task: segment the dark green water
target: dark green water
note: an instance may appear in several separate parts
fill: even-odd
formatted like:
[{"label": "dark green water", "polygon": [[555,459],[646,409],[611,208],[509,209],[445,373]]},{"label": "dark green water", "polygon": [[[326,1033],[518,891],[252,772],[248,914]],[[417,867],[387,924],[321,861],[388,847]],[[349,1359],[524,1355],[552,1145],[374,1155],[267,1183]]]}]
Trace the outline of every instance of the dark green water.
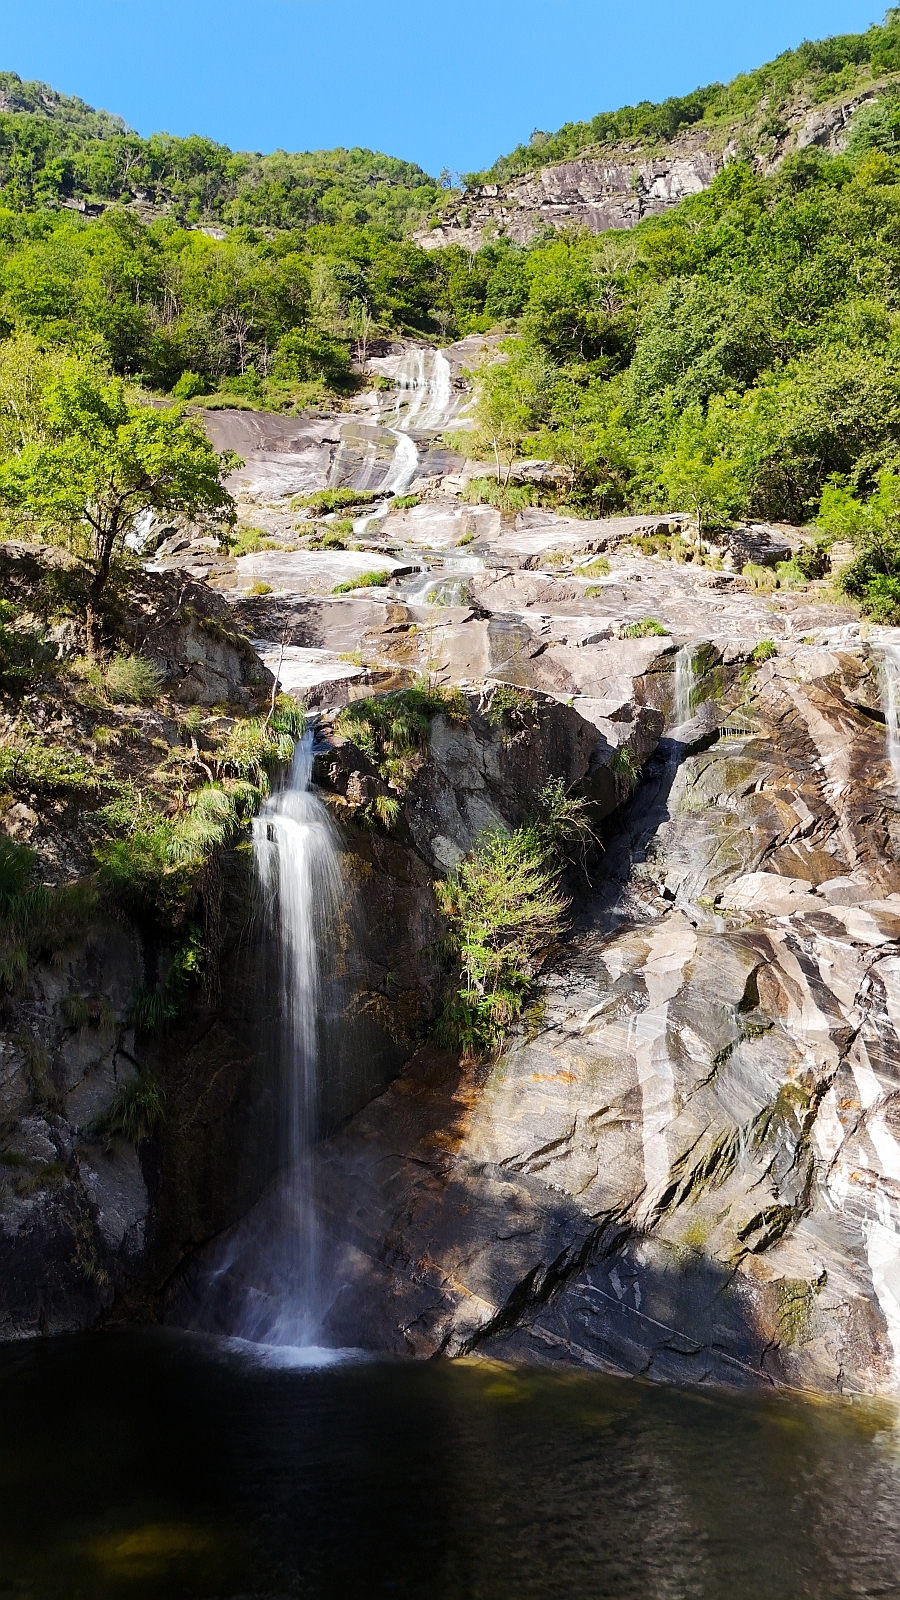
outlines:
[{"label": "dark green water", "polygon": [[466,1364],[351,1364],[314,1370],[267,1368],[190,1337],[152,1330],[29,1343],[0,1351],[0,1595],[5,1600],[52,1597],[296,1596],[348,1600],[389,1596],[429,1600],[576,1600],[606,1596],[653,1600],[765,1600],[900,1595],[900,1438],[887,1408],[804,1404],[786,1399],[689,1393],[605,1378],[551,1375]]}]

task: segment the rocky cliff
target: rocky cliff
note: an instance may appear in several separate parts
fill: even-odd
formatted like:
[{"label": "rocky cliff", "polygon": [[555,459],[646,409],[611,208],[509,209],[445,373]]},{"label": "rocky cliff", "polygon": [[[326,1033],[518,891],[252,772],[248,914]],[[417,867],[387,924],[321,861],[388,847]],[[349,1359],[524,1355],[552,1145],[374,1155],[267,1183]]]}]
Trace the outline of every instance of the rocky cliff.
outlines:
[{"label": "rocky cliff", "polygon": [[418,233],[415,239],[425,248],[434,249],[454,244],[473,251],[497,236],[525,245],[549,228],[575,228],[594,233],[632,228],[645,218],[660,215],[690,195],[704,191],[729,161],[750,155],[760,172],[774,172],[791,154],[812,147],[836,153],[845,146],[855,112],[879,98],[880,85],[873,86],[820,106],[800,99],[772,132],[765,117],[745,126],[717,124],[695,128],[653,148],[634,141],[600,148],[565,162],[537,167],[533,172],[504,184],[476,185],[446,209],[433,226]]},{"label": "rocky cliff", "polygon": [[[328,548],[328,515],[296,529],[292,486],[346,481],[336,440],[269,432],[240,485],[242,519],[260,536],[253,554],[208,549],[187,530],[158,550],[128,626],[133,646],[154,660],[166,688],[156,708],[48,702],[40,739],[94,740],[99,768],[113,743],[149,782],[155,738],[180,762],[216,760],[223,730],[268,690],[264,662],[319,712],[316,779],[341,828],[348,895],[339,937],[347,1000],[342,1045],[322,1086],[317,1185],[333,1291],[322,1341],[419,1356],[475,1352],[691,1381],[786,1384],[830,1392],[896,1392],[900,1354],[900,1263],[896,972],[900,958],[895,632],[864,628],[823,579],[779,589],[772,564],[808,537],[803,529],[746,528],[717,553],[669,536],[678,518],[577,521],[534,508],[511,515],[463,501],[458,463],[411,478],[414,494],[350,506],[354,549]],[[136,994],[164,970],[166,954],[137,922],[98,913],[53,961],[39,959],[4,1020],[3,1330],[9,1336],[140,1312],[189,1320],[206,1246],[250,1209],[272,1176],[275,1110],[263,1044],[280,1003],[255,939],[247,849],[220,851],[197,910],[217,959],[161,1035],[134,1027]],[[565,936],[541,953],[527,1009],[496,1055],[470,1061],[436,1047],[429,1030],[448,980],[434,886],[490,829],[524,823],[549,775],[589,802],[601,847],[565,878],[572,906]],[[433,709],[425,742],[399,775],[342,733],[341,705],[421,678],[458,694],[454,716]],[[89,869],[93,799],[84,791],[77,807],[37,784],[33,795],[3,797],[4,832],[32,842],[58,882]],[[123,1085],[150,1074],[164,1097],[165,1118],[129,1139],[108,1124]],[[391,436],[419,470],[431,457],[431,427],[415,432],[398,401]],[[415,416],[455,403],[442,368],[425,363]],[[765,569],[738,575],[749,542]],[[25,697],[4,738],[19,739]],[[510,716],[491,713],[501,687]]]}]

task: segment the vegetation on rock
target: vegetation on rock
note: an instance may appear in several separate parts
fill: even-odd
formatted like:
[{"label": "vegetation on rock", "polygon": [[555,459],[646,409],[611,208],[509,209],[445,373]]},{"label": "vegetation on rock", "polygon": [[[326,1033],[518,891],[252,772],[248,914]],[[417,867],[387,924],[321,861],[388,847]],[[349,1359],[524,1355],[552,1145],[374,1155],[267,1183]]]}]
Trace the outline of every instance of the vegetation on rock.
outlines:
[{"label": "vegetation on rock", "polygon": [[476,1059],[497,1049],[525,1006],[544,954],[562,933],[568,902],[560,887],[562,869],[574,844],[583,848],[590,836],[586,802],[567,796],[562,779],[548,782],[538,796],[533,821],[509,833],[489,832],[448,878],[435,884],[439,905],[448,922],[447,947],[458,971],[437,1026],[439,1042],[460,1050],[466,1059]]}]

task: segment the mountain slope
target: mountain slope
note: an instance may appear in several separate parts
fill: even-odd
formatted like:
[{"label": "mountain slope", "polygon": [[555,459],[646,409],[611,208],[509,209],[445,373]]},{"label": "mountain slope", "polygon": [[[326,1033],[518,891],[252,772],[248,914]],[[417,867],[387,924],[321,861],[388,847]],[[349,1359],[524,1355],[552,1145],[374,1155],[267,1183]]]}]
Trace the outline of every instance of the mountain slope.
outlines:
[{"label": "mountain slope", "polygon": [[900,7],[889,10],[883,26],[873,26],[862,34],[841,35],[814,42],[807,41],[750,73],[741,74],[727,84],[716,83],[657,104],[647,101],[600,114],[588,121],[568,123],[552,134],[536,130],[528,145],[521,145],[482,172],[465,175],[468,187],[506,182],[527,172],[629,140],[633,147],[648,151],[665,144],[690,127],[719,132],[723,142],[742,132],[762,154],[767,141],[775,143],[786,133],[790,117],[800,106],[809,107],[847,98],[892,74],[900,74]]},{"label": "mountain slope", "polygon": [[203,137],[176,138],[162,132],[144,140],[118,118],[38,82],[25,83],[14,73],[0,73],[0,204],[14,210],[64,206],[94,213],[111,203],[133,204],[144,213],[168,214],[183,222],[287,228],[322,223],[374,223],[399,233],[423,220],[445,194],[418,165],[360,148],[292,154],[237,152]]}]

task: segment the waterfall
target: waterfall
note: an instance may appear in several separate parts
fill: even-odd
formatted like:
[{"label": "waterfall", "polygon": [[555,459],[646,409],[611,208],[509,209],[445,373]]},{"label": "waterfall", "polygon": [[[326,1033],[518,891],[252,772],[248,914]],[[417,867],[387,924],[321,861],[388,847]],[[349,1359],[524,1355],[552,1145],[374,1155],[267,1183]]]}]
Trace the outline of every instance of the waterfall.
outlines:
[{"label": "waterfall", "polygon": [[888,753],[897,788],[900,793],[900,644],[884,644],[882,648],[881,671],[883,708],[885,715]]},{"label": "waterfall", "polygon": [[407,433],[391,429],[397,441],[394,457],[387,476],[381,486],[381,490],[386,493],[391,492],[402,494],[408,489],[417,473],[419,460],[416,445]]},{"label": "waterfall", "polygon": [[264,1046],[277,1060],[277,1178],[263,1199],[212,1251],[193,1324],[258,1344],[311,1350],[325,1311],[313,1176],[313,1159],[325,1010],[333,975],[334,931],[346,896],[335,830],[324,804],[310,788],[313,738],[309,733],[296,746],[287,781],[267,798],[253,824],[253,853],[263,941],[271,957],[278,998],[275,1025]]},{"label": "waterfall", "polygon": [[691,700],[695,680],[694,671],[694,651],[691,645],[685,644],[679,648],[675,659],[672,723],[673,727],[680,727],[688,722],[691,716]]}]

